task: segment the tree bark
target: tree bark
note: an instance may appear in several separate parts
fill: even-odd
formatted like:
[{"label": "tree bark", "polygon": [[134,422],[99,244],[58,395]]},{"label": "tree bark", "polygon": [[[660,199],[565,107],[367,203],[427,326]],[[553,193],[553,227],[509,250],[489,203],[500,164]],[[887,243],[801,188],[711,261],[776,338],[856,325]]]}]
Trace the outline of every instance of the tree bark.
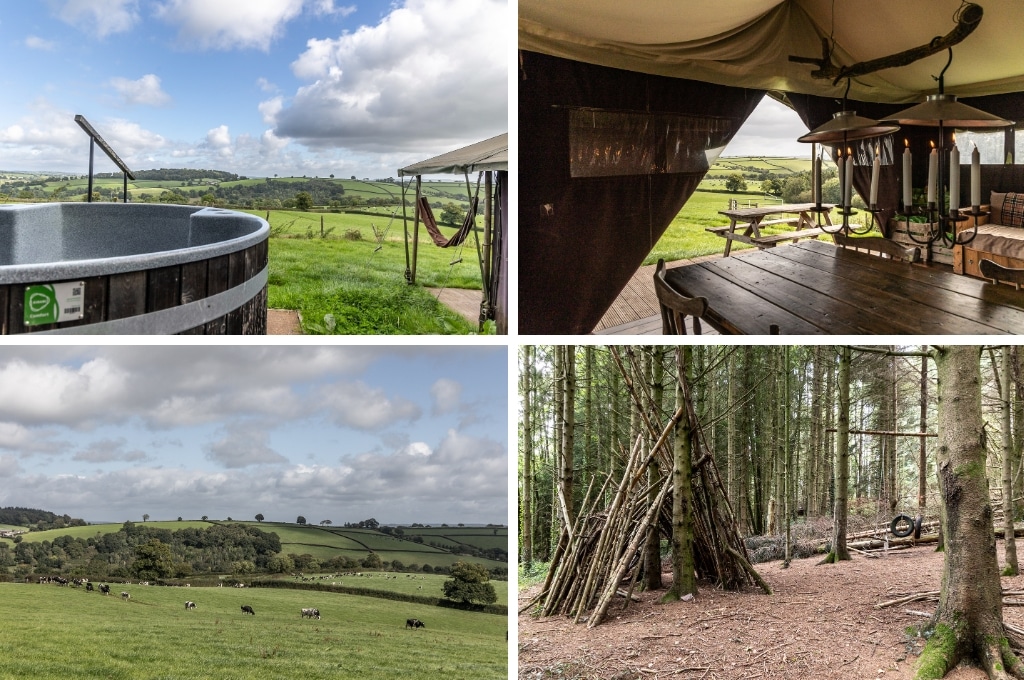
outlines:
[{"label": "tree bark", "polygon": [[563,347],[564,392],[562,405],[563,409],[562,450],[562,462],[560,478],[560,487],[564,501],[565,521],[567,526],[571,526],[574,510],[573,496],[574,484],[575,412],[576,377],[575,364],[575,345],[567,345]]},{"label": "tree bark", "polygon": [[533,563],[533,505],[532,501],[533,491],[533,471],[532,467],[533,453],[533,437],[531,408],[532,404],[531,384],[532,362],[532,347],[528,345],[523,345],[523,353],[521,383],[523,410],[523,482],[521,503],[522,511],[522,560],[524,565],[528,567]]},{"label": "tree bark", "polygon": [[1021,664],[1009,649],[1002,626],[1002,602],[991,507],[985,470],[986,458],[982,438],[980,348],[976,346],[948,346],[937,348],[935,358],[938,371],[938,431],[940,435],[938,461],[946,551],[940,598],[934,621],[934,631],[919,659],[916,679],[940,678],[964,659],[978,660],[992,679],[1003,680],[1011,677],[1007,672],[1019,673]]},{"label": "tree bark", "polygon": [[[658,522],[653,522],[649,530],[645,552],[645,561],[646,589],[653,590],[662,588],[660,547],[661,543],[661,535]],[[654,422],[662,423],[662,406],[664,366],[663,367],[664,346],[651,347],[645,362],[650,368],[649,372],[652,390]],[[662,475],[662,473],[656,457],[650,465],[648,472],[649,489],[648,494],[649,502],[653,503],[657,497]],[[649,447],[654,445],[653,437],[648,435]]]},{"label": "tree bark", "polygon": [[[918,491],[918,512],[923,515],[926,507],[927,481],[927,442],[925,437],[919,437],[919,457],[918,466],[919,470]],[[920,380],[920,417],[919,432],[927,432],[927,427],[928,374],[927,369],[927,356],[922,355],[921,359]]]},{"label": "tree bark", "polygon": [[1011,419],[1011,347],[1003,346],[1002,354],[1001,405],[1002,437],[1002,490],[1004,540],[1005,568],[1002,575],[1015,576],[1019,573],[1014,531],[1014,519],[1012,473],[1012,444]]},{"label": "tree bark", "polygon": [[[693,426],[687,413],[677,421],[673,451],[672,487],[673,493],[672,505],[673,529],[672,541],[673,583],[662,601],[678,599],[687,594],[697,594],[693,548],[693,492],[691,483],[692,465],[692,448]],[[691,347],[677,347],[678,379],[676,385],[676,410],[684,406],[689,393],[687,372],[691,362]]]},{"label": "tree bark", "polygon": [[847,545],[848,492],[849,476],[849,428],[851,348],[843,345],[840,349],[840,358],[838,382],[839,398],[836,451],[835,508],[834,514],[832,551],[825,557],[824,563],[834,563],[851,560]]}]

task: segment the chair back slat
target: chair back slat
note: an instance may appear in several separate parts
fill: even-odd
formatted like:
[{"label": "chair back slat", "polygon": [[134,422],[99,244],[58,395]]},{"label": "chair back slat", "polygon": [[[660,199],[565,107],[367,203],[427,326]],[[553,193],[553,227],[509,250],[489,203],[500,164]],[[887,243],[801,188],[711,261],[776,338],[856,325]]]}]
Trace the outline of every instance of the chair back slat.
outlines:
[{"label": "chair back slat", "polygon": [[700,318],[706,313],[708,305],[706,298],[700,297],[690,298],[680,293],[665,280],[665,264],[663,259],[659,259],[654,276],[654,287],[659,301],[663,326],[663,334],[670,335],[686,335],[687,331],[685,321],[687,316],[693,316],[693,328],[695,336],[701,334]]}]

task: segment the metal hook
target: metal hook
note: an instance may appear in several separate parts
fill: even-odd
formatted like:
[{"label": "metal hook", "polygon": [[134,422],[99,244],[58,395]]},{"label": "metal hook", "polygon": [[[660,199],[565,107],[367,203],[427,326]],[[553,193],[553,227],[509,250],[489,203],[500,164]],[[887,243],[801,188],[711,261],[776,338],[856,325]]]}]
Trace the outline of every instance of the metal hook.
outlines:
[{"label": "metal hook", "polygon": [[944,75],[946,71],[950,66],[953,58],[952,47],[948,48],[948,59],[946,64],[942,70],[937,78],[933,76],[938,82],[938,94],[944,94]]}]

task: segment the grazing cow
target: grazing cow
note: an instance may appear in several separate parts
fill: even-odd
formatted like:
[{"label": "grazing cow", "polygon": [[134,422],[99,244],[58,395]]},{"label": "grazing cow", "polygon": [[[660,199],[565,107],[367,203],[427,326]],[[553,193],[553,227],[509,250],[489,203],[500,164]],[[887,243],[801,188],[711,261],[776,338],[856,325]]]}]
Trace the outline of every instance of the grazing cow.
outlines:
[{"label": "grazing cow", "polygon": [[185,609],[188,610],[194,610],[196,607],[195,603],[191,601],[186,601],[185,605]]},{"label": "grazing cow", "polygon": [[91,582],[87,582],[85,585],[87,592],[93,592],[94,590],[93,584]]},{"label": "grazing cow", "polygon": [[302,608],[301,613],[302,617],[315,618],[319,620],[321,619],[320,613],[318,609],[314,608]]},{"label": "grazing cow", "polygon": [[108,595],[110,592],[110,586],[107,584],[102,584],[98,587],[103,595]]},{"label": "grazing cow", "polygon": [[126,601],[130,599],[130,593],[126,591],[122,591],[121,594],[122,599]]},{"label": "grazing cow", "polygon": [[252,607],[248,605],[243,605],[240,610],[244,613],[255,615],[255,613]]},{"label": "grazing cow", "polygon": [[418,619],[412,618],[411,619],[407,619],[406,628],[413,628],[413,629],[425,627],[425,624]]}]

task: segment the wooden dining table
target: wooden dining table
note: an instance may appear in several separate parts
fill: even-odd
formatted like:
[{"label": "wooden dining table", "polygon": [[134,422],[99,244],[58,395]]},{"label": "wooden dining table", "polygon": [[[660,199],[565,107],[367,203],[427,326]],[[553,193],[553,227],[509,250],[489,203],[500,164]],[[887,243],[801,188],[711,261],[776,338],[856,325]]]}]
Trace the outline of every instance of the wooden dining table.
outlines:
[{"label": "wooden dining table", "polygon": [[949,334],[968,335],[993,334],[1024,334],[1024,291],[956,274],[943,268],[894,261],[858,251],[846,250],[824,241],[805,241],[770,249],[673,268],[666,272],[666,281],[685,295],[706,297],[710,307],[702,319],[723,334],[769,334],[773,324],[782,335],[848,334],[917,335]]}]

